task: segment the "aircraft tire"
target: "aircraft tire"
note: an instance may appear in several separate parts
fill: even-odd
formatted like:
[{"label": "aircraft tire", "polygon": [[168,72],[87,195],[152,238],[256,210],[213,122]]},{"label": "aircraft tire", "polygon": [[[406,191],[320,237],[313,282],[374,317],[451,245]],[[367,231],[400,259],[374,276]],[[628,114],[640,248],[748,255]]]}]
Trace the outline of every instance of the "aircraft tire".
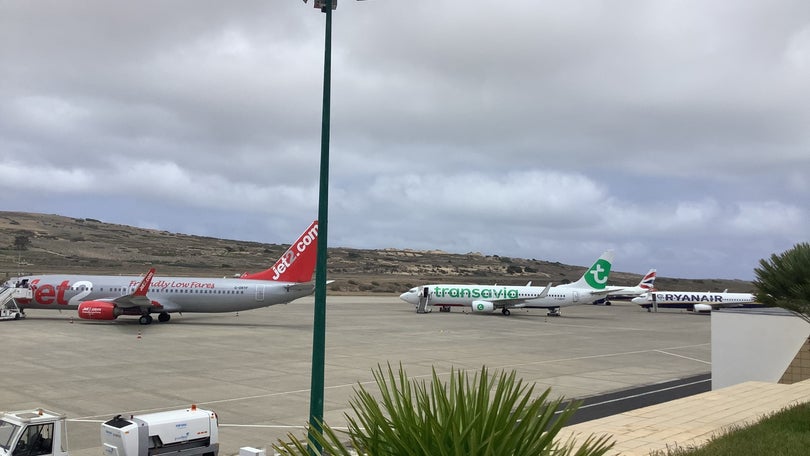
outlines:
[{"label": "aircraft tire", "polygon": [[164,323],[169,321],[171,317],[171,316],[169,313],[165,312],[161,312],[158,316],[158,321]]},{"label": "aircraft tire", "polygon": [[503,310],[502,308],[502,314],[505,316],[509,316],[511,313],[509,309],[504,308]]},{"label": "aircraft tire", "polygon": [[152,323],[153,319],[150,315],[142,315],[139,319],[139,323],[142,325],[148,325]]}]

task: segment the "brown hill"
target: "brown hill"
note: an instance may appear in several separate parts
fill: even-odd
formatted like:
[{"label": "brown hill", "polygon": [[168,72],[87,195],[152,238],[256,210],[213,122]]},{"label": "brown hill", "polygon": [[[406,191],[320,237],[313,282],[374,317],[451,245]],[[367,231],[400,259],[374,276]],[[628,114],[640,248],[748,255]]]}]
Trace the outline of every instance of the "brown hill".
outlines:
[{"label": "brown hill", "polygon": [[[269,244],[195,236],[107,223],[92,219],[80,219],[54,215],[0,211],[0,270],[5,278],[34,273],[143,274],[150,266],[155,266],[159,275],[220,277],[266,269],[287,249],[287,245]],[[523,284],[530,280],[539,285],[551,282],[558,284],[576,280],[586,268],[547,261],[478,254],[451,254],[439,251],[421,251],[396,249],[364,250],[335,247],[329,249],[329,278],[336,281],[329,286],[332,293],[400,293],[419,284],[437,282]],[[752,291],[752,284],[746,281],[711,279],[676,279],[659,277],[656,282],[657,289]],[[634,285],[640,280],[640,275],[615,271],[611,275],[611,284]]]}]

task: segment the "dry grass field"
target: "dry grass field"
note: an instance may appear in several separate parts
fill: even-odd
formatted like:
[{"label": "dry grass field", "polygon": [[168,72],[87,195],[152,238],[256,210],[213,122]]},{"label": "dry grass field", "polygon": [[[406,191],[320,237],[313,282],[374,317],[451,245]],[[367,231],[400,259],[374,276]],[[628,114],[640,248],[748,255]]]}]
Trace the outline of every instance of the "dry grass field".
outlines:
[{"label": "dry grass field", "polygon": [[[141,274],[154,265],[159,275],[220,277],[266,269],[287,249],[288,245],[268,244],[188,235],[108,223],[88,218],[74,218],[55,215],[0,211],[0,278],[35,273]],[[439,251],[422,251],[395,249],[369,250],[330,247],[328,266],[331,292],[344,294],[399,293],[419,284],[434,282],[524,284],[528,281],[541,285],[551,282],[558,284],[576,280],[586,269],[586,265],[574,266],[537,259],[510,258],[496,255],[468,254],[452,254]],[[659,277],[656,282],[658,289],[678,289],[746,292],[752,290],[752,284],[746,281],[710,279],[682,279]],[[613,271],[610,283],[618,285],[635,285],[644,271],[625,272]]]}]

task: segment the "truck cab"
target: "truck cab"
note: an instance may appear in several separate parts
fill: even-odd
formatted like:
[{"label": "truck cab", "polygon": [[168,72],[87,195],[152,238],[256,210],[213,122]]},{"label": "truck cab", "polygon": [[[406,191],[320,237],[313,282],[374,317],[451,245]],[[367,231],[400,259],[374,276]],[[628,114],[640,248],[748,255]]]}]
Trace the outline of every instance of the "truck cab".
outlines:
[{"label": "truck cab", "polygon": [[65,415],[44,409],[34,409],[12,412],[6,412],[0,413],[0,456],[68,456],[68,451],[65,424]]}]

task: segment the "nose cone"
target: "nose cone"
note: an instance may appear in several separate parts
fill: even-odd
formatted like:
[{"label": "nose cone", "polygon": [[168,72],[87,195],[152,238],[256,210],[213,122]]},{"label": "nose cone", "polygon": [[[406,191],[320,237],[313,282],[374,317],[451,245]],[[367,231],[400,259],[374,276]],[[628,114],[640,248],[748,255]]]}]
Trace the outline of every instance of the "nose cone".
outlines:
[{"label": "nose cone", "polygon": [[409,291],[404,293],[403,293],[399,296],[401,300],[402,300],[409,303],[414,305],[418,303],[418,296],[416,292]]}]

